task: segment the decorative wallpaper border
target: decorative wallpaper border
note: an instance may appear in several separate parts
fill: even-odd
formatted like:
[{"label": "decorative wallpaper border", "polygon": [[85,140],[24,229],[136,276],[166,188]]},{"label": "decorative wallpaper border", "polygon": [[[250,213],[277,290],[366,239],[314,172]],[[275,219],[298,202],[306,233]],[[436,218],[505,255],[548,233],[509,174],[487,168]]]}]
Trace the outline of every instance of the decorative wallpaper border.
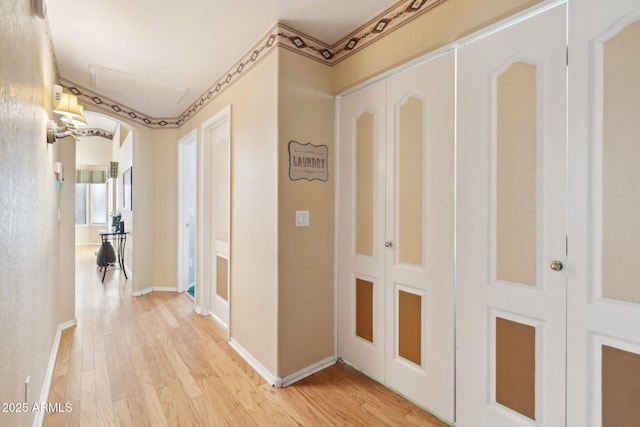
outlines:
[{"label": "decorative wallpaper border", "polygon": [[92,136],[99,137],[111,140],[113,140],[114,135],[113,132],[109,131],[99,128],[84,128],[79,130],[82,136],[90,137]]},{"label": "decorative wallpaper border", "polygon": [[401,0],[394,5],[332,46],[326,44],[281,23],[276,24],[263,38],[215,83],[190,107],[177,118],[158,119],[150,117],[90,90],[65,79],[60,79],[61,85],[84,101],[112,114],[151,128],[179,128],[199,111],[277,47],[288,49],[328,65],[333,66],[381,38],[446,1],[447,0]]},{"label": "decorative wallpaper border", "polygon": [[375,41],[388,34],[446,1],[447,0],[402,0],[397,3],[364,25],[354,31],[333,45],[329,46],[297,31],[280,24],[283,29],[279,36],[286,39],[288,43],[282,42],[281,46],[300,53],[318,60],[330,66],[334,65],[364,48]]},{"label": "decorative wallpaper border", "polygon": [[123,118],[151,128],[178,128],[177,119],[164,119],[152,118],[142,113],[131,108],[118,103],[111,99],[63,78],[60,78],[59,84],[69,92],[77,96],[80,102],[85,105],[89,104],[108,113],[113,116]]}]

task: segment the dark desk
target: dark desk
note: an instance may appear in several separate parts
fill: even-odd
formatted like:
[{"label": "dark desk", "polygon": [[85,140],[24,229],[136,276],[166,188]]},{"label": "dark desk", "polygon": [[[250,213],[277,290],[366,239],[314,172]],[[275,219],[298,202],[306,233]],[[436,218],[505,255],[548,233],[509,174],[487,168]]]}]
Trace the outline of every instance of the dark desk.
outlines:
[{"label": "dark desk", "polygon": [[128,279],[125,266],[124,259],[125,249],[128,232],[114,232],[103,230],[99,232],[102,242],[102,247],[109,244],[110,241],[113,241],[116,254],[116,261],[113,263],[109,263],[100,266],[100,270],[104,269],[102,281],[104,281],[107,271],[110,267],[113,269],[121,269],[125,275],[125,279]]}]

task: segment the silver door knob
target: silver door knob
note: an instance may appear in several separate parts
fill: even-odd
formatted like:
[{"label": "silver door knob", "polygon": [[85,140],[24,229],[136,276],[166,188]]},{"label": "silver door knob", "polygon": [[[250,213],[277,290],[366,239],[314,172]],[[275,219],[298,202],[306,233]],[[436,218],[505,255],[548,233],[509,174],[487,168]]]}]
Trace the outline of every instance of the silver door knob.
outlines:
[{"label": "silver door knob", "polygon": [[385,243],[385,247],[390,248],[393,246],[392,242],[390,241],[386,241]]},{"label": "silver door knob", "polygon": [[563,263],[558,260],[553,260],[550,265],[550,268],[555,271],[559,271],[563,270]]}]

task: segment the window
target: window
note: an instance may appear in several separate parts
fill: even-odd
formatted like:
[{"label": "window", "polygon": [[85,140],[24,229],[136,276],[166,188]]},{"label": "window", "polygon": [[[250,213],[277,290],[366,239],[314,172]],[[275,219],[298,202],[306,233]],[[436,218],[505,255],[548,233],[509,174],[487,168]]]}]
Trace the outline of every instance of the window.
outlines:
[{"label": "window", "polygon": [[107,184],[76,184],[75,225],[106,225],[108,216],[107,211]]}]

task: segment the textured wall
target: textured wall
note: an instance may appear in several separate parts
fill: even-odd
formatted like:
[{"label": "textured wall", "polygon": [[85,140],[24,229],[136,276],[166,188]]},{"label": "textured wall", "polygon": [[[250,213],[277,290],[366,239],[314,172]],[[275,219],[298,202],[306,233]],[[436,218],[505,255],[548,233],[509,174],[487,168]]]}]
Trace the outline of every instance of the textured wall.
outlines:
[{"label": "textured wall", "polygon": [[[290,51],[282,50],[280,54],[278,85],[278,180],[278,377],[285,377],[334,355],[334,187],[336,173],[333,124],[334,116],[334,99],[332,95],[332,72],[331,68]],[[290,139],[304,144],[327,145],[329,153],[329,178],[327,182],[302,180],[292,181],[289,177],[289,155],[288,146]],[[310,215],[310,227],[295,227],[295,210],[308,210]]]},{"label": "textured wall", "polygon": [[[43,20],[32,16],[30,0],[0,0],[0,130],[0,402],[22,402],[24,398],[24,385],[27,375],[31,376],[31,402],[37,400],[40,394],[60,316],[58,308],[59,280],[59,229],[57,211],[63,188],[58,189],[53,170],[53,163],[57,160],[58,146],[45,144],[45,126],[51,107],[51,90],[53,82],[53,68]],[[12,426],[31,425],[34,413],[18,414],[0,413],[0,425]],[[75,256],[71,253],[63,256]]]},{"label": "textured wall", "polygon": [[[199,127],[207,120],[227,106],[231,105],[232,170],[231,219],[231,279],[230,312],[231,337],[243,347],[270,372],[275,375],[277,371],[277,314],[278,310],[277,291],[277,139],[277,78],[278,54],[269,54],[255,67],[206,106],[180,129],[180,137]],[[156,156],[156,170],[172,171],[175,180],[177,169],[177,138],[171,149],[174,156]],[[163,193],[156,201],[157,209],[175,208],[177,204],[177,191]],[[156,263],[175,263],[177,259],[177,247],[167,247]],[[162,225],[170,230],[176,230],[177,217],[170,218],[174,223]],[[198,258],[195,265],[202,261]]]}]

